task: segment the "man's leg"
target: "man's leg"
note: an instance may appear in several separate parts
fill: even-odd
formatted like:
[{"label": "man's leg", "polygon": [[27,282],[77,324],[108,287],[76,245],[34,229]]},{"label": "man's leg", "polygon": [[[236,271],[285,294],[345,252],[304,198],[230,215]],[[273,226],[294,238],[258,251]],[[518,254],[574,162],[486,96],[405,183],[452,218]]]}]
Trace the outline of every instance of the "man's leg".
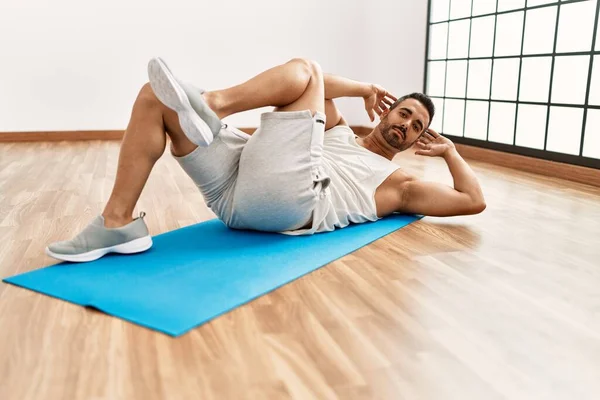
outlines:
[{"label": "man's leg", "polygon": [[130,120],[121,145],[115,183],[110,197],[102,214],[107,228],[114,228],[123,226],[133,221],[132,213],[154,165],[164,152],[166,144],[166,135],[168,134],[171,140],[174,154],[187,154],[194,150],[197,146],[189,141],[178,125],[177,114],[163,105],[156,97],[149,84],[146,84],[140,91],[134,104]]},{"label": "man's leg", "polygon": [[323,78],[321,68],[316,62],[296,57],[288,62],[265,71],[242,84],[227,89],[207,92],[203,95],[209,106],[221,119],[236,113],[267,106],[273,106],[277,108],[273,111],[296,111],[309,109],[314,115],[315,111],[325,112]]},{"label": "man's leg", "polygon": [[[186,137],[179,125],[176,113],[159,102],[148,83],[140,91],[134,105],[131,118],[122,142],[115,183],[110,197],[103,213],[106,227],[111,228],[125,225],[132,221],[133,210],[154,165],[164,152],[166,144],[166,133],[171,138],[173,155],[181,156],[191,153],[197,146]],[[286,63],[267,70],[244,83],[227,89],[203,93],[208,104],[221,119],[238,112],[268,106],[276,106],[275,111],[293,111],[310,109],[313,114],[317,111],[324,112],[324,90],[320,66],[314,62],[302,59],[293,59]]]},{"label": "man's leg", "polygon": [[260,127],[245,146],[240,158],[239,167],[233,203],[232,227],[277,232],[292,230],[310,226],[315,208],[322,197],[321,194],[328,184],[329,178],[323,169],[322,160],[325,119],[324,81],[321,69],[315,62],[293,61],[299,66],[303,65],[308,78],[303,82],[305,86],[303,93],[290,104],[277,106],[274,112],[262,114]]}]

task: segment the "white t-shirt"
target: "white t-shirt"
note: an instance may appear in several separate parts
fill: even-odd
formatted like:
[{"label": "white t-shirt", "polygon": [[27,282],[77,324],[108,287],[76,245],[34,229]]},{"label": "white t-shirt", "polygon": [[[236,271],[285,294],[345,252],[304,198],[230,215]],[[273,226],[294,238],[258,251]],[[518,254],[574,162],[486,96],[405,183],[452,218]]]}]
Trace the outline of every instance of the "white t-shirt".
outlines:
[{"label": "white t-shirt", "polygon": [[326,131],[324,138],[323,157],[323,169],[330,178],[330,182],[313,213],[313,223],[311,228],[282,232],[291,235],[300,235],[331,231],[337,228],[342,228],[352,223],[359,223],[378,220],[375,201],[375,191],[387,177],[397,170],[400,166],[383,157],[368,150],[358,144],[353,131],[347,126],[340,125]]}]

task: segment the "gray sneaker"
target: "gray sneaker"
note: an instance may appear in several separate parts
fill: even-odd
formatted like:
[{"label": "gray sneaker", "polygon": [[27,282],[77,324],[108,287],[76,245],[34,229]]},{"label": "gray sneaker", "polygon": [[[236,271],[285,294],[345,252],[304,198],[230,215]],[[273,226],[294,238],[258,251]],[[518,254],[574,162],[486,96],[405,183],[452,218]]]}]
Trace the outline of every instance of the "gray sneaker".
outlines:
[{"label": "gray sneaker", "polygon": [[148,75],[151,86],[156,96],[164,105],[177,112],[181,128],[188,138],[195,144],[202,147],[208,146],[219,132],[222,126],[222,122],[210,107],[206,103],[202,95],[204,91],[197,89],[190,85],[179,82],[175,77],[162,59],[158,58],[152,58],[148,64]]},{"label": "gray sneaker", "polygon": [[104,217],[101,215],[95,218],[84,230],[71,240],[52,243],[45,250],[46,254],[56,259],[73,262],[85,262],[95,260],[111,252],[124,254],[128,254],[142,252],[148,249],[152,246],[152,239],[143,218],[146,214],[142,211],[139,217],[134,219],[132,222],[124,226],[116,228],[106,228],[104,225]]}]

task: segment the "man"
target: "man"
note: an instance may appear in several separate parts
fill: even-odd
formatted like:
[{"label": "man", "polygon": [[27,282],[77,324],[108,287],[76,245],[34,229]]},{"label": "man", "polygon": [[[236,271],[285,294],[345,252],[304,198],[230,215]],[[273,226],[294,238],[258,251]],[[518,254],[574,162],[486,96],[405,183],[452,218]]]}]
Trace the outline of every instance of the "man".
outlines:
[{"label": "man", "polygon": [[[434,115],[434,106],[426,95],[415,93],[397,99],[381,87],[323,73],[316,62],[304,59],[294,59],[263,72],[243,84],[217,91],[204,91],[178,81],[162,59],[154,58],[148,64],[149,82],[143,86],[135,102],[130,120],[122,142],[115,184],[105,210],[72,240],[54,243],[45,248],[47,254],[58,259],[70,261],[92,261],[110,252],[133,253],[144,251],[151,247],[152,239],[143,220],[144,213],[133,220],[133,210],[154,164],[164,152],[167,135],[171,140],[171,153],[200,189],[208,205],[227,226],[236,229],[250,229],[296,235],[331,231],[355,223],[373,221],[395,212],[440,216],[475,214],[485,210],[484,197],[474,173],[457,152],[451,141],[428,128]],[[395,154],[416,145],[417,155],[444,158],[454,179],[454,188],[437,183],[419,181],[406,173],[391,161]],[[345,96],[362,97],[371,120],[378,114],[382,120],[367,137],[359,138],[354,135],[331,99]],[[260,128],[251,136],[220,122],[231,114],[272,105],[275,111],[262,114]]]}]

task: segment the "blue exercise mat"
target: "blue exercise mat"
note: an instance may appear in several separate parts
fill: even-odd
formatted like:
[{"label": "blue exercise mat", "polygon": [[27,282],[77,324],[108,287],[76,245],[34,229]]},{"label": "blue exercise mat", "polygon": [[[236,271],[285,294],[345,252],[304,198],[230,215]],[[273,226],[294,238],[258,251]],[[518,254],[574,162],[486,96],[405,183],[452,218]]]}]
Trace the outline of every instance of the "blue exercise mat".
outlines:
[{"label": "blue exercise mat", "polygon": [[232,230],[216,219],[161,234],[153,237],[154,246],[146,252],[130,255],[109,254],[98,260],[87,263],[75,263],[65,262],[8,278],[3,281],[77,304],[96,308],[106,313],[173,336],[178,336],[197,326],[323,266],[421,218],[413,215],[393,215],[378,221],[353,225],[336,231],[308,236],[290,236],[274,233]]}]

